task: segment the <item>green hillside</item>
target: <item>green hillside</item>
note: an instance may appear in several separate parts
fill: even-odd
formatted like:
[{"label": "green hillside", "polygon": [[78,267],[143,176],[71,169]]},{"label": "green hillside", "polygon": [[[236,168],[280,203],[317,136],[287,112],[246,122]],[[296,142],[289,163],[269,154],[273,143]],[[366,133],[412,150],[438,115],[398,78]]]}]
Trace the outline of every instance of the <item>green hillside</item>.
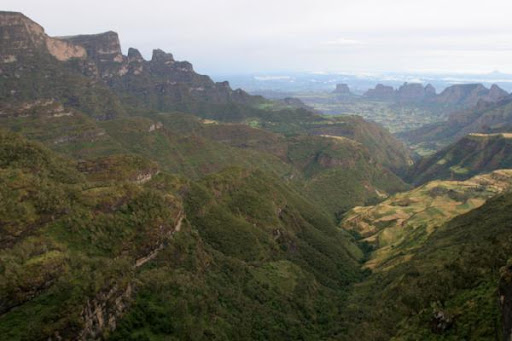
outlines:
[{"label": "green hillside", "polygon": [[475,175],[492,171],[497,169],[512,168],[512,135],[507,133],[484,134],[476,133],[472,133],[453,144],[430,156],[420,160],[411,168],[407,177],[412,183],[419,184],[436,179],[463,180],[467,179]]},{"label": "green hillside", "polygon": [[502,338],[501,311],[497,294],[500,278],[500,268],[505,266],[512,252],[510,240],[511,230],[512,195],[507,194],[491,200],[481,207],[459,216],[435,230],[429,238],[414,253],[411,258],[387,271],[371,274],[362,284],[357,285],[349,301],[348,308],[337,338],[345,340],[493,340]]},{"label": "green hillside", "polygon": [[347,213],[341,223],[341,227],[345,230],[350,231],[361,238],[361,242],[369,246],[374,250],[364,266],[375,271],[386,271],[400,263],[408,261],[424,244],[435,230],[455,217],[466,213],[483,205],[489,199],[510,190],[512,183],[512,170],[505,169],[482,175],[477,176],[465,181],[433,181],[407,192],[399,193],[374,206],[356,207]]},{"label": "green hillside", "polygon": [[[7,339],[46,339],[55,334],[68,339],[75,335],[100,335],[99,325],[125,315],[112,339],[186,335],[190,338],[208,339],[212,337],[247,338],[276,337],[319,338],[333,330],[349,285],[360,278],[358,263],[361,253],[348,234],[337,230],[331,218],[277,178],[259,171],[232,168],[195,182],[180,179],[156,169],[154,164],[134,156],[116,156],[78,164],[58,157],[40,145],[29,142],[17,135],[2,132],[0,136],[0,161],[2,176],[0,279],[1,291],[0,332]],[[101,316],[88,311],[90,306],[103,306]],[[219,319],[219,325],[208,324],[213,314]],[[30,316],[29,329],[23,322]],[[245,328],[240,329],[240,321],[246,321]],[[226,303],[219,307],[218,300]]]}]

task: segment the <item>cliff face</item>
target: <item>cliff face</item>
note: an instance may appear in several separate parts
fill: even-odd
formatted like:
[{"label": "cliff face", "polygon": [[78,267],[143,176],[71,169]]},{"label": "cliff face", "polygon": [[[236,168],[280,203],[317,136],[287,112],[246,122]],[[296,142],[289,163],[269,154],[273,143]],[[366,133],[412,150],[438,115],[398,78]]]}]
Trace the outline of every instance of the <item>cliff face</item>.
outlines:
[{"label": "cliff face", "polygon": [[[122,115],[124,110],[120,106],[138,110],[177,110],[199,113],[207,111],[223,113],[227,111],[220,106],[231,106],[244,105],[260,101],[259,97],[251,96],[241,90],[232,90],[227,82],[215,83],[208,76],[197,74],[190,63],[185,61],[176,61],[171,54],[158,49],[154,50],[151,60],[146,61],[137,49],[130,48],[127,56],[123,55],[118,34],[111,31],[98,34],[60,37],[53,38],[46,35],[42,27],[20,13],[8,12],[0,12],[0,71],[6,80],[0,95],[12,101],[55,98],[64,103],[89,113],[94,111],[96,118],[107,119]],[[112,98],[113,92],[117,98]]]},{"label": "cliff face", "polygon": [[88,57],[99,63],[104,63],[115,62],[120,63],[124,60],[122,53],[118,34],[112,31],[109,31],[104,33],[89,35],[82,35],[59,38],[68,41],[72,44],[82,46],[87,52]]},{"label": "cliff face", "polygon": [[21,56],[33,56],[39,53],[48,53],[60,61],[65,61],[71,58],[86,58],[86,52],[84,48],[46,35],[43,28],[39,25],[20,13],[14,12],[0,12],[0,61],[4,63],[9,63],[16,62]]}]

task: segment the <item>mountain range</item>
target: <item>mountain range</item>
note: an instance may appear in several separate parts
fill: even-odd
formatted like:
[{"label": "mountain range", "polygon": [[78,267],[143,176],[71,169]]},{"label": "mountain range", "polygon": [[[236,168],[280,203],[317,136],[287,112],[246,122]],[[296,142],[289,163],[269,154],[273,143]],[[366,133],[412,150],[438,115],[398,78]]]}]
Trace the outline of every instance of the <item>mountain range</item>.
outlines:
[{"label": "mountain range", "polygon": [[[0,12],[0,281],[0,334],[4,340],[340,340],[495,339],[497,335],[511,336],[510,216],[512,175],[509,169],[508,94],[496,86],[455,85],[436,95],[434,87],[408,83],[396,90],[381,85],[362,98],[434,105],[454,111],[447,122],[402,135],[409,143],[445,142],[446,148],[413,164],[410,149],[381,126],[354,115],[326,117],[297,99],[269,100],[196,73],[188,61],[176,61],[172,55],[156,48],[148,61],[133,47],[124,56],[117,32],[50,38],[41,26],[19,12]],[[336,94],[351,96],[348,86],[338,86]]]}]

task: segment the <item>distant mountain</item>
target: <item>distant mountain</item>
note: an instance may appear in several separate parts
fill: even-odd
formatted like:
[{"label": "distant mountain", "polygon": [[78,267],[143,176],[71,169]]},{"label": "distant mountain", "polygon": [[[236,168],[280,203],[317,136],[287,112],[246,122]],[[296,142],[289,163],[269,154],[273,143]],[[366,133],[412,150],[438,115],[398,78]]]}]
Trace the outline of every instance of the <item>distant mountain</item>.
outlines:
[{"label": "distant mountain", "polygon": [[418,103],[439,105],[456,108],[465,108],[475,106],[480,100],[493,103],[497,102],[507,97],[508,93],[495,84],[489,89],[481,84],[459,84],[450,86],[437,95],[435,88],[429,84],[425,86],[419,83],[405,83],[396,90],[393,87],[379,84],[373,89],[369,89],[364,95],[364,97],[374,100],[396,101],[402,103]]},{"label": "distant mountain", "polygon": [[332,93],[340,96],[347,97],[353,97],[354,95],[347,84],[337,84],[335,89]]},{"label": "distant mountain", "polygon": [[436,96],[436,91],[434,87],[429,84],[425,86],[421,84],[417,83],[405,83],[401,86],[400,86],[396,92],[396,100],[401,103],[419,102],[426,101],[430,100]]},{"label": "distant mountain", "polygon": [[508,133],[482,134],[480,133],[472,133],[429,157],[422,159],[414,165],[407,177],[412,183],[419,184],[437,179],[456,180],[465,180],[477,174],[489,172],[497,169],[508,168],[512,168],[512,134]]},{"label": "distant mountain", "polygon": [[[488,101],[482,98],[472,107],[455,111],[449,116],[448,121],[425,126],[415,130],[399,134],[400,137],[411,144],[428,143],[441,148],[471,133],[485,133],[506,132],[511,131],[512,123],[512,96],[504,97],[492,95],[492,98],[501,98],[496,101]],[[485,93],[485,98],[490,98],[490,91]],[[499,94],[502,92],[496,89],[492,94]]]},{"label": "distant mountain", "polygon": [[365,92],[363,96],[369,99],[376,100],[394,100],[395,98],[395,91],[393,87],[392,86],[388,86],[381,84],[377,84],[375,88],[374,89],[370,89]]},{"label": "distant mountain", "polygon": [[447,88],[436,97],[433,101],[435,103],[453,105],[464,107],[471,107],[476,105],[481,100],[488,102],[496,102],[508,96],[508,93],[495,84],[493,84],[489,90],[481,84],[461,84],[459,85],[453,85]]},{"label": "distant mountain", "polygon": [[420,102],[426,101],[436,96],[436,89],[431,85],[424,86],[418,83],[405,83],[396,90],[391,86],[379,84],[373,89],[369,89],[363,96],[369,99],[373,100],[396,101],[401,103]]}]

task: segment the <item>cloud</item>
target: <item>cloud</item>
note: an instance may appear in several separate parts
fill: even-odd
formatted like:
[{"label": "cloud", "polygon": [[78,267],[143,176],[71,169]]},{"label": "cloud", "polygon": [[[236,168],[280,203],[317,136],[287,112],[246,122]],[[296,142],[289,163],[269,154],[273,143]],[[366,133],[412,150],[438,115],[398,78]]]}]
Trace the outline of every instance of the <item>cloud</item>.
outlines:
[{"label": "cloud", "polygon": [[362,45],[365,43],[359,40],[343,38],[338,38],[336,39],[322,42],[322,45],[337,46],[347,46]]}]

